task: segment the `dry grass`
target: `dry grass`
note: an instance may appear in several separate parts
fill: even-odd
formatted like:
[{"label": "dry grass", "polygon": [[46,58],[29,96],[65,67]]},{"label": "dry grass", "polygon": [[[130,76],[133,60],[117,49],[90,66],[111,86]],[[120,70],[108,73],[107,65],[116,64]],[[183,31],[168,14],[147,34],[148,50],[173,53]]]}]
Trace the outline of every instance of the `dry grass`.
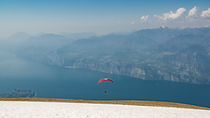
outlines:
[{"label": "dry grass", "polygon": [[0,98],[0,101],[29,101],[52,102],[62,102],[79,103],[88,103],[105,104],[117,104],[128,105],[132,105],[149,106],[156,106],[171,107],[184,108],[197,109],[210,110],[210,108],[195,106],[196,105],[192,105],[177,103],[165,102],[149,101],[139,101],[131,100],[109,101],[90,100],[80,100],[66,99],[62,99],[40,98]]}]

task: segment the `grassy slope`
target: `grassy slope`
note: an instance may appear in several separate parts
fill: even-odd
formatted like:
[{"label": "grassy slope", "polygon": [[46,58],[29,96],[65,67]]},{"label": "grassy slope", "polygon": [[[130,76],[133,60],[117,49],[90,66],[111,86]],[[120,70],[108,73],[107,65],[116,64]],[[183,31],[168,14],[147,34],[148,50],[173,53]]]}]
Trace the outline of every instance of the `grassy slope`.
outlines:
[{"label": "grassy slope", "polygon": [[79,103],[90,103],[107,104],[115,104],[132,105],[149,106],[156,106],[169,107],[186,108],[197,109],[210,110],[210,108],[196,106],[192,105],[176,103],[166,102],[149,101],[137,101],[131,100],[127,101],[121,100],[123,101],[105,101],[89,100],[81,100],[65,99],[57,99],[41,98],[0,98],[0,101],[33,101],[50,102],[62,102]]}]

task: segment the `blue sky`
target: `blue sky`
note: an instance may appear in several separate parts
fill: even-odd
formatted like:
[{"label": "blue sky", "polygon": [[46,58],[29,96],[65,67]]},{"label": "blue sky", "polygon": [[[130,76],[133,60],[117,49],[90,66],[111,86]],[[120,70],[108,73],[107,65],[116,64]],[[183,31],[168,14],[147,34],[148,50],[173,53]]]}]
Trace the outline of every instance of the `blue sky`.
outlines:
[{"label": "blue sky", "polygon": [[[71,32],[93,32],[101,34],[107,33],[118,32],[129,32],[134,31],[139,29],[159,27],[163,25],[168,26],[174,28],[183,26],[183,22],[185,25],[187,21],[190,20],[190,23],[184,27],[192,26],[197,27],[207,26],[209,22],[208,11],[201,17],[202,13],[210,7],[210,0],[153,0],[0,0],[0,37],[8,36],[16,32],[26,32],[32,34],[36,34],[42,32],[50,33]],[[193,19],[186,19],[189,13],[188,12],[195,7],[196,14],[193,15]],[[180,8],[184,8],[179,10],[180,13],[176,11]],[[195,26],[194,24],[199,24]],[[184,15],[186,18],[183,18]]]}]

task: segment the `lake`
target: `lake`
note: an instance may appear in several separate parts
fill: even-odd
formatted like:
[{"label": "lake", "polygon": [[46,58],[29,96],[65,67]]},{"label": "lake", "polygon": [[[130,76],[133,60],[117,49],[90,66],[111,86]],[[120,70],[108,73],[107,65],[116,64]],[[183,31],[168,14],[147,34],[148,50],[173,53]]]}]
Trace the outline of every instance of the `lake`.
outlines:
[{"label": "lake", "polygon": [[[36,97],[45,98],[56,98],[75,99],[98,100],[143,100],[160,101],[175,102],[196,105],[210,107],[210,95],[209,93],[210,89],[210,85],[200,85],[192,84],[180,83],[165,81],[160,81],[144,80],[132,78],[124,76],[112,75],[104,73],[82,69],[69,69],[61,68],[53,66],[49,66],[33,62],[27,62],[19,60],[17,64],[17,60],[9,66],[0,66],[0,93],[11,92],[16,88],[23,89],[28,89],[32,90],[36,92]],[[110,78],[114,80],[114,83],[103,83],[98,86],[98,81],[103,78]],[[107,89],[107,94],[103,93]]]}]

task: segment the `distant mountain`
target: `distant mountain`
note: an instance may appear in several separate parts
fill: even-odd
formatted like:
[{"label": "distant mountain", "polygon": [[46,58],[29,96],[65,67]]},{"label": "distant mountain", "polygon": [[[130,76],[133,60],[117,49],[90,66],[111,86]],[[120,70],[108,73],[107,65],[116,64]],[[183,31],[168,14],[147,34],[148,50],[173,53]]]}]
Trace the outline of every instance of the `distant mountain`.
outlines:
[{"label": "distant mountain", "polygon": [[42,36],[30,38],[25,45],[20,47],[16,50],[16,54],[21,57],[42,63],[67,68],[83,68],[107,73],[123,75],[146,80],[166,80],[178,82],[183,82],[201,84],[210,84],[210,28],[177,29],[161,28],[151,29],[142,30],[128,34],[113,34],[102,36],[84,38],[71,41],[67,38],[62,36]]},{"label": "distant mountain", "polygon": [[61,35],[69,38],[70,39],[74,39],[74,40],[86,38],[89,38],[97,36],[97,34],[89,32],[73,33],[70,33],[65,32],[61,33]]}]

